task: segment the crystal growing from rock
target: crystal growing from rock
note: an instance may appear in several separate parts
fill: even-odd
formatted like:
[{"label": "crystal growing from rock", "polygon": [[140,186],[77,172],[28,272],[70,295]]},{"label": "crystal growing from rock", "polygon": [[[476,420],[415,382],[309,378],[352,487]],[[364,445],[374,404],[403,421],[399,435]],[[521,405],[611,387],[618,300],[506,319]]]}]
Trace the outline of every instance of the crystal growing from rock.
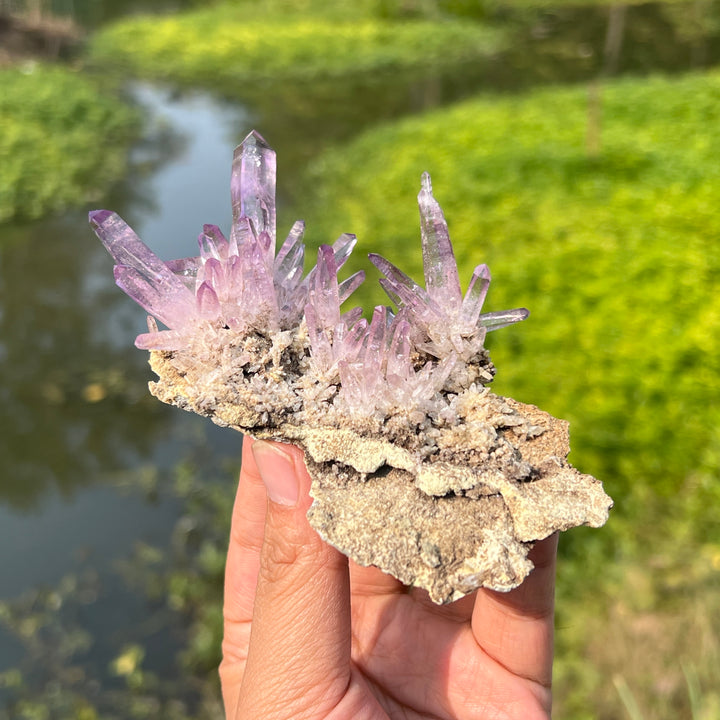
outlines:
[{"label": "crystal growing from rock", "polygon": [[[275,205],[275,154],[257,132],[251,132],[234,154],[231,184],[233,223],[229,241],[216,225],[205,225],[198,238],[200,256],[163,263],[115,213],[104,210],[90,212],[91,225],[116,262],[115,275],[117,284],[153,316],[167,326],[167,331],[152,331],[136,338],[138,348],[153,350],[178,350],[188,346],[189,339],[212,328],[228,328],[239,333],[270,330],[276,332],[297,327],[301,322],[314,269],[303,279],[304,247],[304,222],[295,223],[276,256]],[[342,235],[329,251],[334,254],[336,271],[346,261],[356,241],[353,235]],[[363,274],[357,274],[343,284],[343,299],[362,282]]]},{"label": "crystal growing from rock", "polygon": [[370,259],[386,277],[379,281],[388,294],[398,305],[407,309],[412,322],[430,340],[423,347],[430,353],[441,358],[455,351],[463,360],[468,360],[482,350],[486,332],[520,321],[528,317],[528,311],[523,308],[500,312],[480,314],[490,282],[490,271],[486,264],[479,265],[474,270],[468,290],[464,298],[461,292],[458,271],[443,212],[433,196],[430,176],[424,172],[418,200],[420,211],[423,260],[426,289],[424,290],[387,260],[376,254],[371,254]]},{"label": "crystal growing from rock", "polygon": [[527,318],[527,309],[481,313],[491,279],[487,265],[476,266],[464,297],[444,215],[432,192],[430,176],[423,174],[419,200],[425,288],[378,254],[369,255],[384,277],[379,281],[397,307],[376,306],[368,323],[359,307],[344,311],[340,308],[365,279],[362,271],[340,282],[337,275],[355,246],[357,238],[348,234],[318,249],[317,264],[304,276],[304,222],[297,221],[276,253],[275,154],[260,135],[252,131],[234,153],[231,184],[232,228],[227,238],[217,226],[206,224],[199,236],[199,256],[165,263],[155,256],[117,215],[101,209],[90,214],[90,223],[115,260],[116,283],[149,313],[148,332],[137,337],[136,346],[151,351],[151,364],[160,379],[150,386],[156,397],[255,436],[296,443],[303,447],[313,480],[310,522],[325,539],[362,564],[374,564],[408,584],[426,588],[434,602],[447,602],[483,586],[505,591],[518,585],[533,567],[526,556],[535,541],[578,524],[603,525],[612,503],[598,481],[568,465],[567,425],[532,407],[492,394],[487,387],[495,372],[483,343],[487,332]]}]

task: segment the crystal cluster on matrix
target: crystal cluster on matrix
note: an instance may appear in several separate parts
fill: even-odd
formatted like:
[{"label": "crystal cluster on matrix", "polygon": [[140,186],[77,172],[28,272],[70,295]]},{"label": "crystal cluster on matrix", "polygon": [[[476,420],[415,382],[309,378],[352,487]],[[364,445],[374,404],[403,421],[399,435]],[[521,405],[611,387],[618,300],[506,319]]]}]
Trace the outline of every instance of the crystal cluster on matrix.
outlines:
[{"label": "crystal cluster on matrix", "polygon": [[339,282],[338,274],[357,242],[349,233],[318,249],[316,265],[305,275],[304,223],[297,221],[276,253],[276,156],[259,134],[252,131],[234,153],[231,186],[233,221],[228,238],[215,225],[205,225],[199,237],[199,256],[168,262],[161,261],[116,214],[101,209],[90,214],[91,224],[115,260],[115,277],[119,286],[149,313],[148,332],[137,337],[136,345],[151,352],[150,363],[158,378],[149,388],[160,399],[251,435],[300,444],[313,482],[309,521],[322,537],[362,565],[375,565],[409,585],[425,588],[434,602],[448,602],[483,586],[503,591],[518,586],[533,567],[527,556],[534,543],[556,531],[582,524],[598,527],[606,521],[612,503],[598,480],[580,473],[565,460],[569,450],[568,425],[531,406],[493,394],[487,386],[495,372],[484,344],[487,332],[527,318],[527,309],[482,313],[491,278],[486,264],[475,268],[464,297],[445,218],[433,194],[429,175],[423,175],[419,197],[425,288],[378,254],[369,257],[383,275],[380,282],[394,305],[375,307],[368,322],[359,306],[343,312],[341,306],[365,279],[362,270]]},{"label": "crystal cluster on matrix", "polygon": [[[304,380],[293,388],[303,405],[311,397],[325,397],[336,410],[363,418],[382,419],[398,411],[441,415],[448,402],[437,395],[446,386],[468,385],[468,367],[474,368],[470,381],[488,383],[494,373],[483,344],[487,332],[524,319],[529,313],[525,309],[488,313],[481,312],[490,281],[489,268],[483,264],[475,268],[464,299],[445,217],[433,194],[429,175],[424,173],[419,198],[425,289],[380,255],[371,254],[370,259],[385,276],[379,281],[397,307],[377,306],[369,323],[358,306],[343,314],[340,307],[365,279],[363,270],[339,283],[338,273],[357,243],[354,235],[344,233],[332,246],[321,245],[316,265],[304,276],[304,222],[296,221],[276,255],[276,155],[257,132],[252,131],[236,150],[232,169],[231,192],[233,220],[228,239],[216,225],[205,225],[199,237],[199,256],[163,263],[116,214],[101,209],[90,214],[91,225],[115,260],[115,282],[149,313],[149,332],[136,338],[138,348],[159,351],[177,351],[196,346],[199,336],[209,349],[251,335],[265,336],[270,342],[285,331],[307,334],[309,368],[297,357],[292,365],[302,365]],[[322,388],[313,394],[308,391],[308,374]],[[159,331],[156,319],[169,328]],[[276,362],[276,369],[288,371]]]}]

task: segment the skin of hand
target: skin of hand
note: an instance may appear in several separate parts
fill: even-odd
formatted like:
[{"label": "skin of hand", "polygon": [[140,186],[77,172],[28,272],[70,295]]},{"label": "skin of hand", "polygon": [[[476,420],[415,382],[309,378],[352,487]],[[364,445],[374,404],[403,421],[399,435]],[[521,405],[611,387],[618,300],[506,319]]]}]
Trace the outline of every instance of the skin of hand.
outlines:
[{"label": "skin of hand", "polygon": [[445,607],[433,604],[424,590],[409,588],[377,569],[358,566],[319,538],[306,519],[311,481],[304,464],[302,451],[294,446],[245,438],[240,480],[234,508],[225,582],[223,659],[219,670],[228,720],[376,720],[388,718],[462,720],[546,720],[550,718],[553,645],[554,582],[557,534],[537,543],[529,555],[536,567],[520,587],[506,594],[482,589]]}]

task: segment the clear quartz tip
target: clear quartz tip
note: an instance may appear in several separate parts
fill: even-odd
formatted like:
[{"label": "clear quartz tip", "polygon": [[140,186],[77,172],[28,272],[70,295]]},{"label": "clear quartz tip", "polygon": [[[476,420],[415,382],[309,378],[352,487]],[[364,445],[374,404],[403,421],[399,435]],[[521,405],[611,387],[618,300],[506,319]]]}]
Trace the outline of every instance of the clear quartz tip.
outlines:
[{"label": "clear quartz tip", "polygon": [[264,148],[271,148],[267,142],[260,133],[253,129],[247,135],[243,140],[239,147],[256,146]]},{"label": "clear quartz tip", "polygon": [[256,151],[272,151],[272,149],[262,135],[255,130],[253,130],[247,134],[240,144],[235,147],[233,154],[234,161],[239,160],[249,152]]},{"label": "clear quartz tip", "polygon": [[432,185],[431,178],[428,172],[423,172],[421,178],[421,190],[432,195]]}]

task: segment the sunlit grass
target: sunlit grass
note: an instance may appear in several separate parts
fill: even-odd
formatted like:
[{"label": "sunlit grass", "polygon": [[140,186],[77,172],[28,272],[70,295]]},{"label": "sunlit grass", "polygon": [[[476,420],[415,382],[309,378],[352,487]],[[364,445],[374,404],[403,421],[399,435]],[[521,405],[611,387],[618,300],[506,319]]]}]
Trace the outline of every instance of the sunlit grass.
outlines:
[{"label": "sunlit grass", "polygon": [[[476,263],[487,261],[494,275],[488,298],[489,310],[523,305],[531,309],[529,321],[491,335],[488,342],[499,370],[496,383],[498,390],[538,404],[573,423],[573,458],[582,468],[603,475],[619,499],[645,488],[651,493],[676,493],[690,470],[699,465],[717,466],[720,383],[720,311],[715,300],[720,269],[720,217],[715,210],[720,200],[720,75],[708,74],[673,80],[656,79],[610,83],[604,91],[601,155],[589,158],[585,146],[587,99],[585,88],[543,90],[515,97],[487,97],[367,132],[347,147],[319,158],[305,186],[313,208],[304,214],[313,238],[330,240],[344,230],[358,234],[357,267],[365,250],[380,251],[414,277],[422,277],[416,200],[421,171],[428,170],[446,215],[465,283]],[[369,285],[377,302],[384,299],[371,270]]]},{"label": "sunlit grass", "polygon": [[127,18],[104,29],[93,38],[90,49],[91,61],[111,70],[123,69],[140,76],[218,89],[227,94],[240,94],[242,82],[256,84],[273,80],[309,81],[374,73],[433,70],[483,58],[501,46],[501,34],[473,23],[423,21],[393,22],[371,17],[339,18],[316,15],[251,14],[249,18],[241,6],[220,5],[213,8],[165,17],[139,17]]},{"label": "sunlit grass", "polygon": [[[318,159],[305,186],[315,205],[305,216],[314,238],[324,242],[349,229],[359,235],[359,250],[379,250],[414,278],[422,278],[416,198],[421,171],[428,170],[446,215],[465,283],[476,263],[487,262],[494,276],[488,298],[489,310],[526,305],[532,312],[526,323],[491,334],[487,341],[498,369],[495,391],[529,401],[571,421],[572,463],[602,479],[618,504],[603,530],[573,530],[563,536],[558,598],[557,717],[574,719],[710,717],[717,707],[720,623],[720,527],[716,510],[720,501],[720,310],[716,300],[720,281],[720,176],[716,159],[720,151],[720,74],[710,73],[671,79],[626,80],[607,84],[603,90],[600,153],[591,155],[585,145],[588,118],[586,89],[550,88],[520,96],[486,97],[367,132],[349,145]],[[371,299],[387,303],[378,287]]]}]

